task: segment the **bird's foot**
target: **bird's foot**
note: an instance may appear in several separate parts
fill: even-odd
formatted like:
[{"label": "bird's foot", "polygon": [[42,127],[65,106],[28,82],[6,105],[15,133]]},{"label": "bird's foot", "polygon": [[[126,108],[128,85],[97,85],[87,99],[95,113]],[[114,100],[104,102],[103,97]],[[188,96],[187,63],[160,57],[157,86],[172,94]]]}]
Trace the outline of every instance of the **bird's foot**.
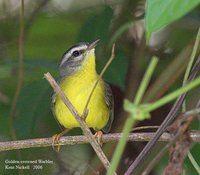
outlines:
[{"label": "bird's foot", "polygon": [[59,152],[61,147],[62,146],[57,144],[59,144],[59,141],[62,135],[60,135],[61,133],[60,134],[56,134],[52,136],[52,141],[53,139],[52,144],[52,148],[57,152]]},{"label": "bird's foot", "polygon": [[97,131],[94,135],[95,139],[97,139],[98,144],[102,147],[103,146],[102,135],[103,137],[103,132],[101,131]]},{"label": "bird's foot", "polygon": [[58,145],[59,143],[60,138],[69,131],[69,129],[65,129],[65,130],[58,134],[53,135],[52,138],[52,148],[57,152],[59,152],[61,147],[61,145]]}]

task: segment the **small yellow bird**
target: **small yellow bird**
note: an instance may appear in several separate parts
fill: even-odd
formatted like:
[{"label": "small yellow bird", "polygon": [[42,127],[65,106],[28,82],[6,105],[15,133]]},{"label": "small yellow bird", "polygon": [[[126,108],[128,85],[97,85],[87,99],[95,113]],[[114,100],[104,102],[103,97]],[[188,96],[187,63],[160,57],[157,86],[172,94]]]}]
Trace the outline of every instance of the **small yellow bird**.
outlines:
[{"label": "small yellow bird", "polygon": [[[85,106],[87,102],[89,96],[96,81],[98,80],[99,76],[96,71],[95,56],[95,47],[99,40],[97,40],[92,43],[82,42],[75,45],[65,52],[59,65],[60,77],[59,85],[72,104],[80,114],[83,114]],[[107,133],[110,129],[114,116],[113,117],[114,106],[112,92],[109,86],[102,78],[98,83],[90,100],[88,106],[88,114],[86,118],[86,122],[89,128],[93,128],[97,133],[102,130]],[[52,109],[54,115],[58,121],[64,128],[69,129],[77,127],[80,127],[78,123],[74,117],[69,110],[58,96],[54,94],[52,102],[53,105]],[[59,138],[65,133],[63,132],[54,136],[55,139],[58,143]]]}]

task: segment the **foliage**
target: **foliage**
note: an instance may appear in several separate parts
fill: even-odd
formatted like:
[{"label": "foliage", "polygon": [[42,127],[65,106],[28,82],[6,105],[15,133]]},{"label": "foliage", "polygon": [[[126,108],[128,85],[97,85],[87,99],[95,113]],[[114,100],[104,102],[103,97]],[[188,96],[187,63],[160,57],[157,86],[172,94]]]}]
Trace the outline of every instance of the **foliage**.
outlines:
[{"label": "foliage", "polygon": [[[194,40],[199,24],[199,0],[147,0],[144,5],[140,0],[132,1],[132,0],[101,2],[97,0],[56,2],[61,6],[56,6],[56,4],[48,2],[46,6],[39,6],[39,2],[32,1],[25,3],[25,28],[24,39],[25,39],[23,69],[24,74],[23,81],[23,86],[17,99],[13,125],[12,125],[10,113],[14,95],[17,87],[19,63],[18,59],[19,55],[18,51],[19,47],[18,39],[19,33],[19,17],[18,13],[19,9],[15,10],[6,0],[0,6],[1,11],[0,22],[0,135],[1,141],[13,140],[12,129],[16,132],[17,139],[24,139],[44,137],[50,137],[54,134],[61,131],[51,112],[51,97],[53,93],[47,82],[43,78],[44,73],[49,72],[58,79],[58,65],[64,52],[76,42],[85,41],[89,42],[99,38],[100,42],[96,49],[96,59],[97,71],[100,72],[108,59],[110,55],[110,47],[113,42],[116,42],[115,59],[104,75],[104,79],[110,83],[115,96],[115,119],[113,127],[113,132],[119,128],[123,128],[126,118],[126,114],[122,111],[122,102],[125,97],[132,101],[147,66],[152,55],[156,55],[160,58],[159,63],[146,90],[142,94],[143,100],[140,104],[155,104],[157,100],[182,86],[182,81],[193,46]],[[55,154],[51,148],[31,149],[20,151],[22,160],[45,159],[49,159],[54,161],[54,165],[48,165],[42,170],[36,173],[43,174],[58,173],[62,170],[69,173],[78,173],[75,171],[88,172],[85,174],[93,174],[97,172],[104,173],[101,168],[101,164],[96,157],[92,157],[93,153],[89,145],[80,146],[62,147],[61,154]],[[7,159],[19,160],[18,153],[14,152],[6,152],[0,155],[0,174],[18,174],[20,171],[5,171],[3,161]],[[199,99],[199,88],[189,93],[187,97],[186,106],[187,110],[195,107],[196,103]],[[165,105],[166,109],[159,109],[151,113],[152,118],[146,124],[157,124],[160,116],[160,110],[166,115],[171,105]],[[185,160],[185,167],[187,174],[195,174],[196,172],[189,160]],[[114,149],[112,144],[105,144],[105,151],[111,161]],[[132,153],[134,143],[125,148],[128,155],[124,154],[125,158],[131,159],[135,159]],[[118,167],[118,171],[122,174],[128,167],[129,162],[122,161]],[[166,165],[166,161],[161,161],[154,171],[160,175]],[[196,145],[190,150],[199,164],[199,150]],[[125,106],[125,110],[132,111],[139,106],[129,102]],[[81,134],[80,129],[74,129],[68,134],[73,135]],[[137,33],[143,32],[145,29],[147,44],[143,41],[146,40]],[[194,121],[192,128],[199,129],[198,122]],[[199,52],[198,47],[195,50],[194,60]],[[152,42],[159,42],[155,47]],[[120,154],[119,159],[122,159]],[[28,23],[30,27],[26,26]],[[132,125],[129,123],[131,129]]]},{"label": "foliage", "polygon": [[149,37],[153,31],[154,32],[155,32],[169,24],[182,17],[198,5],[199,5],[200,1],[198,0],[189,0],[191,1],[185,0],[170,0],[166,1],[158,0],[148,0],[147,2],[145,20],[145,25],[146,35]]}]

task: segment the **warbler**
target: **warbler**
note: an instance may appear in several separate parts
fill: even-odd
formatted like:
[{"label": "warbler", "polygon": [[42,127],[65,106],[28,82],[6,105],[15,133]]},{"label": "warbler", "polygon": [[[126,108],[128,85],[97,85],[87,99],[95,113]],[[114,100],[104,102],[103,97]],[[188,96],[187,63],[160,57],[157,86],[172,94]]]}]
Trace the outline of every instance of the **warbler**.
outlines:
[{"label": "warbler", "polygon": [[[95,83],[100,78],[96,71],[95,54],[95,48],[99,40],[95,41],[90,43],[86,42],[80,42],[73,46],[64,53],[61,62],[59,66],[60,78],[59,85],[61,89],[65,94],[68,98],[72,104],[80,114],[83,114],[85,106],[93,88]],[[86,123],[89,128],[93,128],[98,133],[95,135],[102,134],[101,130],[106,133],[110,130],[113,121],[114,113],[113,115],[114,107],[113,98],[111,89],[109,85],[102,79],[100,79],[93,93],[88,105],[88,111],[87,115],[85,119]],[[78,123],[70,111],[63,102],[58,96],[54,94],[52,102],[53,106],[53,113],[58,121],[64,128],[69,129],[77,127],[80,127]],[[55,135],[55,140],[58,141],[60,137],[65,133],[63,131],[62,133]]]}]

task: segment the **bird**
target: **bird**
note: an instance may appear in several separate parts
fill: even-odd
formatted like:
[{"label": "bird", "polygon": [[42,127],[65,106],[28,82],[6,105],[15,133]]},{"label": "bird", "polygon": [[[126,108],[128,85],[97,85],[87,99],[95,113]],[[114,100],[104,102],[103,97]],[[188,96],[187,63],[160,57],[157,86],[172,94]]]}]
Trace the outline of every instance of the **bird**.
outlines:
[{"label": "bird", "polygon": [[[107,82],[100,78],[96,70],[95,53],[95,48],[99,40],[96,40],[92,42],[80,42],[76,44],[67,50],[63,55],[60,63],[58,67],[60,75],[58,82],[61,89],[75,108],[82,115],[88,99],[95,84],[99,78],[99,80],[90,100],[87,109],[88,109],[87,114],[85,121],[88,127],[94,129],[96,132],[94,136],[97,137],[98,144],[102,144],[101,140],[103,132],[107,134],[110,130],[114,117],[114,102],[111,88]],[[80,127],[79,123],[76,120],[68,108],[63,102],[60,97],[54,94],[52,98],[52,112],[59,124],[63,126],[66,129],[62,132],[53,136],[53,144],[59,142],[60,137],[64,135],[67,131],[73,128]]]}]

